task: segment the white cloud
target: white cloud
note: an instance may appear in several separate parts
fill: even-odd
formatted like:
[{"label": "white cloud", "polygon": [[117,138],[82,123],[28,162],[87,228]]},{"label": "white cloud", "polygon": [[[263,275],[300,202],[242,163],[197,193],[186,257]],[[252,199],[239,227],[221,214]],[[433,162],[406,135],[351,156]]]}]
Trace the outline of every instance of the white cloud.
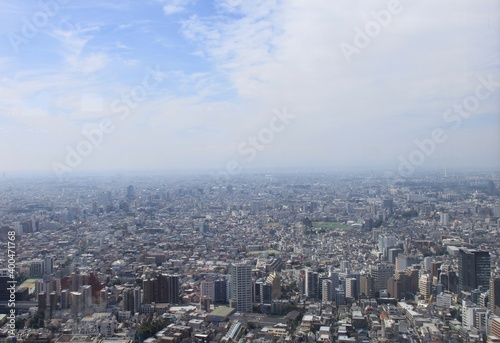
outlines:
[{"label": "white cloud", "polygon": [[77,68],[81,71],[85,73],[92,73],[101,69],[109,62],[109,58],[107,54],[103,53],[92,53],[88,55],[83,57],[78,57],[72,56],[67,59],[73,67]]},{"label": "white cloud", "polygon": [[70,30],[53,30],[52,35],[59,40],[63,47],[62,52],[69,66],[75,71],[86,73],[92,73],[105,67],[110,60],[109,56],[103,52],[83,52],[86,46],[100,30],[99,26],[95,25],[94,26],[80,27]]},{"label": "white cloud", "polygon": [[[369,21],[373,21],[372,12],[387,9],[388,1],[378,1],[366,3],[317,1],[304,2],[299,0],[283,2],[265,1],[239,2],[241,1],[220,1],[220,15],[207,17],[193,16],[183,23],[183,32],[186,38],[197,43],[197,55],[206,57],[243,99],[259,104],[262,109],[285,104],[300,115],[300,131],[307,135],[314,134],[314,141],[304,136],[289,143],[289,150],[306,150],[317,162],[330,155],[341,161],[353,161],[364,152],[356,147],[379,145],[377,157],[385,162],[397,161],[396,150],[389,151],[386,146],[411,146],[419,134],[444,125],[442,118],[443,111],[468,96],[477,84],[478,75],[486,73],[498,73],[498,32],[492,29],[499,21],[490,11],[498,13],[499,6],[493,2],[480,6],[467,6],[467,15],[463,12],[464,7],[441,3],[437,10],[434,2],[401,2],[403,10],[393,16],[391,22],[358,54],[354,54],[352,64],[347,63],[339,47],[342,42],[353,43],[357,27],[362,28]],[[331,143],[343,145],[343,149],[327,152],[317,148]],[[491,110],[493,100],[482,103],[479,114]],[[397,127],[392,126],[391,118],[401,118]],[[495,136],[489,130],[488,142],[494,140]]]},{"label": "white cloud", "polygon": [[163,9],[165,15],[170,15],[183,12],[187,9],[188,6],[194,2],[193,0],[165,0],[167,1],[162,1],[164,2]]},{"label": "white cloud", "polygon": [[[445,127],[443,112],[474,92],[479,75],[499,75],[499,2],[487,0],[479,4],[468,0],[459,3],[400,0],[404,9],[348,63],[339,47],[342,42],[352,44],[357,31],[373,19],[373,12],[386,9],[390,1],[378,0],[366,2],[315,0],[270,1],[219,0],[214,3],[215,12],[204,4],[203,11],[193,14],[181,24],[179,38],[176,17],[163,18],[163,14],[190,13],[192,1],[153,0],[154,6],[143,7],[156,13],[132,12],[139,8],[132,0],[121,13],[123,23],[66,26],[51,32],[58,44],[49,39],[46,49],[60,54],[62,59],[39,59],[35,48],[47,35],[39,35],[25,50],[37,57],[28,69],[11,59],[0,58],[0,99],[10,99],[25,109],[24,115],[15,115],[0,105],[0,128],[39,126],[51,132],[60,132],[53,141],[39,136],[39,143],[51,149],[53,158],[63,157],[65,146],[81,139],[81,126],[93,125],[107,115],[116,120],[116,131],[107,136],[104,145],[84,162],[81,168],[118,167],[194,167],[219,166],[233,158],[239,159],[238,144],[268,125],[274,108],[287,107],[297,118],[245,167],[308,165],[312,166],[352,164],[375,166],[397,164],[399,155],[405,155],[415,148],[414,140],[427,138],[434,128]],[[497,113],[500,90],[496,90],[464,124],[425,162],[436,165],[442,160],[453,165],[464,153],[469,161],[498,164],[487,146],[498,146],[498,121],[493,114]],[[132,110],[128,118],[122,121],[109,110],[111,103],[142,83],[145,65],[157,66],[169,76]],[[68,8],[68,21],[76,23],[75,14]],[[87,17],[81,23],[100,19]]]}]

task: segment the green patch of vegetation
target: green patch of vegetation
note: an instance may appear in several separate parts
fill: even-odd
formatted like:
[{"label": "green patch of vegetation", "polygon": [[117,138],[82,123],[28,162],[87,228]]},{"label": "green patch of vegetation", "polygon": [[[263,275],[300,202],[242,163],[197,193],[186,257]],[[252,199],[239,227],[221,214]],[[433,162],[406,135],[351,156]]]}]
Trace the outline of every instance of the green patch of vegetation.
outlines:
[{"label": "green patch of vegetation", "polygon": [[39,309],[34,315],[33,318],[32,318],[29,326],[32,328],[37,329],[42,328],[44,327],[44,323],[45,313],[43,309]]},{"label": "green patch of vegetation", "polygon": [[313,222],[312,225],[313,228],[318,228],[337,229],[346,230],[350,228],[350,226],[348,225],[336,222]]},{"label": "green patch of vegetation", "polygon": [[301,222],[306,228],[307,229],[312,228],[313,226],[313,222],[307,217],[303,219],[302,218]]},{"label": "green patch of vegetation", "polygon": [[160,318],[152,319],[154,318],[148,318],[143,321],[136,332],[134,339],[134,342],[142,342],[146,339],[155,335],[159,331],[168,325],[171,321],[166,319]]}]

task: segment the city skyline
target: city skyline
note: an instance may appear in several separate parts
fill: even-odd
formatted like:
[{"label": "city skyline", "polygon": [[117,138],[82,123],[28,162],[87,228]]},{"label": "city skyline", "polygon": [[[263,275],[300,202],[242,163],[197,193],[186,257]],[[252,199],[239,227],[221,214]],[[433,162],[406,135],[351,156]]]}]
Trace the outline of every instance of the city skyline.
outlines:
[{"label": "city skyline", "polygon": [[285,170],[293,168],[365,167],[407,177],[420,169],[500,169],[499,70],[499,5],[496,1],[447,3],[400,1],[376,1],[368,3],[336,2],[264,1],[246,2],[234,0],[206,2],[198,1],[162,0],[113,2],[48,0],[37,3],[5,1],[0,5],[0,99],[1,169],[9,175],[21,171],[42,172],[61,177],[96,171],[151,170],[155,171],[208,170],[233,174],[254,170]]},{"label": "city skyline", "polygon": [[1,234],[4,254],[0,256],[0,337],[14,336],[28,340],[36,335],[38,342],[69,342],[86,335],[86,342],[104,343],[110,340],[122,343],[165,341],[198,341],[199,336],[213,342],[241,341],[270,343],[281,339],[291,342],[424,342],[432,334],[433,342],[494,342],[500,339],[499,298],[500,175],[470,172],[449,174],[419,173],[408,179],[387,178],[381,175],[314,173],[241,175],[223,186],[208,175],[185,175],[173,178],[166,175],[69,178],[64,182],[38,178],[18,180],[9,177],[0,183]]}]

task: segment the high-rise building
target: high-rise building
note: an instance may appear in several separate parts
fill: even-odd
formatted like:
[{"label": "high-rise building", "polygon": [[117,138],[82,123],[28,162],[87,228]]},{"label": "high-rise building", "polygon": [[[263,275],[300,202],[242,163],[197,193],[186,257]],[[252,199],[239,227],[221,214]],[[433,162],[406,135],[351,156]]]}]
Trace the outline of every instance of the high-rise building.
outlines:
[{"label": "high-rise building", "polygon": [[449,225],[449,215],[450,214],[442,212],[444,213],[440,213],[440,225],[446,226]]},{"label": "high-rise building", "polygon": [[209,297],[203,297],[203,295],[200,299],[200,309],[206,312],[209,312],[210,310],[212,301],[211,300]]},{"label": "high-rise building", "polygon": [[439,279],[439,277],[441,270],[440,268],[442,264],[442,262],[434,261],[431,264],[431,270],[430,268],[432,278],[436,278]]},{"label": "high-rise building", "polygon": [[168,298],[169,287],[167,279],[167,275],[166,275],[161,274],[157,276],[156,283],[156,291],[154,295],[155,301],[155,302],[162,303],[169,303]]},{"label": "high-rise building", "polygon": [[46,296],[46,303],[48,302],[48,298],[50,293],[55,290],[56,290],[53,286],[53,282],[44,282],[44,280],[40,279],[36,279],[35,282],[35,294],[38,294],[43,292]]},{"label": "high-rise building", "polygon": [[414,264],[417,264],[419,261],[417,257],[413,256],[409,256],[405,254],[399,254],[396,258],[396,263],[395,267],[397,271],[403,271]]},{"label": "high-rise building", "polygon": [[393,213],[394,207],[394,203],[393,199],[384,199],[382,204],[382,208],[389,210],[390,213]]},{"label": "high-rise building", "polygon": [[252,281],[252,302],[256,302],[260,303],[261,285],[265,282],[261,280],[257,280],[259,281]]},{"label": "high-rise building", "polygon": [[458,266],[459,280],[458,285],[459,291],[469,291],[481,287],[485,290],[489,289],[490,273],[491,275],[490,255],[488,251],[474,250],[464,248],[459,250],[458,255]]},{"label": "high-rise building", "polygon": [[316,299],[320,300],[322,299],[323,291],[323,281],[326,280],[330,280],[331,282],[331,277],[327,275],[323,274],[324,275],[319,276],[318,286],[318,298]]},{"label": "high-rise building", "polygon": [[273,288],[272,290],[272,285],[266,282],[260,284],[260,303],[263,304],[271,304],[272,302],[272,294]]},{"label": "high-rise building", "polygon": [[350,262],[346,260],[344,260],[340,262],[340,268],[343,273],[346,269],[350,268]]},{"label": "high-rise building", "polygon": [[152,278],[154,279],[143,279],[143,303],[146,304],[150,304],[153,302],[157,302],[156,299],[156,295],[155,297],[157,285],[156,278]]},{"label": "high-rise building", "polygon": [[108,304],[108,291],[107,287],[105,287],[101,289],[99,293],[99,300],[100,312],[106,312],[106,311]]},{"label": "high-rise building", "polygon": [[54,271],[53,266],[53,258],[49,256],[46,256],[44,260],[45,264],[45,268],[44,272],[46,275],[50,275],[53,274]]},{"label": "high-rise building", "polygon": [[200,224],[199,228],[199,232],[202,234],[207,233],[210,231],[210,226],[208,221],[206,220],[205,220]]},{"label": "high-rise building", "polygon": [[37,297],[38,303],[38,308],[41,309],[45,310],[47,303],[46,301],[47,297],[46,293],[45,292],[41,292],[39,293],[38,294],[38,299]]},{"label": "high-rise building", "polygon": [[374,291],[376,292],[387,289],[387,282],[390,277],[394,275],[394,265],[390,264],[380,264],[376,265],[370,265],[370,273],[374,280]]},{"label": "high-rise building", "polygon": [[337,288],[340,284],[340,278],[338,273],[330,270],[329,273],[329,277],[331,280],[332,281],[332,285],[333,289]]},{"label": "high-rise building", "polygon": [[135,313],[139,313],[141,308],[142,302],[142,292],[140,287],[136,287],[135,286],[133,296],[134,294],[134,309]]},{"label": "high-rise building", "polygon": [[201,283],[201,297],[209,298],[211,301],[211,303],[218,304],[226,303],[226,295],[227,283],[225,279],[220,279],[216,280],[203,280]]},{"label": "high-rise building", "polygon": [[442,292],[444,293],[441,293],[437,294],[436,299],[436,306],[443,309],[449,309],[452,305],[453,301],[453,297],[452,294]]},{"label": "high-rise building", "polygon": [[58,301],[57,293],[54,291],[52,291],[49,295],[49,318],[51,318],[56,309],[57,305],[57,299]]},{"label": "high-rise building", "polygon": [[216,304],[223,304],[227,303],[228,297],[228,293],[227,288],[228,290],[228,284],[226,279],[220,279],[214,281],[214,294],[215,298],[213,299],[213,303]]},{"label": "high-rise building", "polygon": [[375,297],[375,279],[369,274],[364,274],[360,276],[360,295],[364,297],[373,298]]},{"label": "high-rise building", "polygon": [[462,314],[461,312],[462,320],[462,326],[467,329],[469,329],[473,327],[474,321],[474,316],[473,309],[477,307],[477,305],[472,302],[468,300],[462,300]]},{"label": "high-rise building", "polygon": [[322,302],[329,302],[333,301],[333,292],[334,292],[332,280],[328,279],[324,279],[323,281],[322,279]]},{"label": "high-rise building", "polygon": [[461,315],[462,317],[462,326],[468,330],[475,328],[481,331],[485,328],[486,320],[487,309],[479,306],[467,300],[462,300],[462,311]]},{"label": "high-rise building", "polygon": [[409,268],[405,269],[404,274],[410,278],[404,281],[409,283],[406,285],[409,287],[406,292],[411,292],[409,293],[415,294],[418,292],[419,288],[419,273],[420,271],[417,266],[414,266],[414,268]]},{"label": "high-rise building", "polygon": [[70,292],[70,299],[71,311],[73,315],[76,315],[81,314],[82,308],[82,293],[80,292]]},{"label": "high-rise building", "polygon": [[71,301],[70,296],[70,291],[66,289],[65,289],[61,291],[60,304],[61,310],[64,310],[69,309]]},{"label": "high-rise building", "polygon": [[430,274],[423,274],[420,276],[419,285],[419,290],[420,294],[424,297],[424,300],[429,300],[431,293],[431,278]]},{"label": "high-rise building", "polygon": [[179,304],[180,300],[179,288],[180,284],[179,275],[166,275],[167,281],[167,302],[171,304]]},{"label": "high-rise building", "polygon": [[81,292],[82,296],[82,313],[85,315],[90,315],[92,310],[92,302],[93,304],[92,297],[92,286],[90,285],[83,285],[82,288]]},{"label": "high-rise building", "polygon": [[388,251],[388,262],[394,264],[396,263],[396,259],[399,254],[404,252],[403,251],[403,250],[399,248],[389,248]]},{"label": "high-rise building", "polygon": [[387,288],[389,295],[393,298],[400,299],[405,298],[408,292],[411,292],[411,285],[412,277],[402,272],[396,272],[395,275],[389,278]]},{"label": "high-rise building", "polygon": [[239,264],[235,264],[231,266],[230,274],[231,276],[231,291],[230,302],[237,311],[242,312],[252,312],[252,289],[251,266],[246,264],[241,263]]},{"label": "high-rise building", "polygon": [[493,316],[490,320],[490,330],[489,334],[498,338],[500,338],[500,317],[497,316]]},{"label": "high-rise building", "polygon": [[123,310],[125,311],[129,311],[133,314],[135,313],[134,302],[134,290],[131,288],[125,288],[123,291]]},{"label": "high-rise building", "polygon": [[261,201],[259,200],[253,200],[251,204],[251,212],[252,214],[256,214],[260,212],[261,208]]},{"label": "high-rise building", "polygon": [[378,238],[378,246],[379,252],[381,252],[384,260],[387,260],[388,256],[388,248],[391,248],[396,246],[398,241],[396,237],[391,235],[381,234],[380,234]]},{"label": "high-rise building", "polygon": [[318,299],[319,283],[319,276],[317,272],[313,272],[312,270],[306,268],[305,273],[305,278],[304,282],[305,282],[304,286],[305,290],[305,296],[306,296],[311,299]]},{"label": "high-rise building", "polygon": [[422,266],[425,271],[429,271],[430,273],[432,261],[432,257],[428,256],[426,257],[425,257],[422,263]]},{"label": "high-rise building", "polygon": [[30,276],[33,277],[42,277],[45,271],[45,261],[40,259],[35,259],[30,262]]},{"label": "high-rise building", "polygon": [[71,273],[70,278],[71,285],[70,286],[70,291],[79,291],[80,287],[83,285],[87,284],[87,280],[88,276],[89,275],[85,274]]},{"label": "high-rise building", "polygon": [[214,301],[215,297],[215,285],[214,281],[210,281],[204,280],[201,283],[201,298],[206,297],[213,301]]},{"label": "high-rise building", "polygon": [[126,195],[127,199],[132,200],[135,198],[135,189],[133,185],[129,185],[127,188],[127,192]]},{"label": "high-rise building", "polygon": [[143,279],[143,298],[142,303],[146,304],[150,304],[153,302],[158,303],[162,303],[179,304],[179,275],[162,274],[157,276],[157,278]]},{"label": "high-rise building", "polygon": [[345,300],[345,291],[342,285],[338,285],[340,286],[335,289],[335,301],[337,306],[340,305],[345,305],[346,301]]},{"label": "high-rise building", "polygon": [[449,291],[453,293],[457,293],[458,285],[458,278],[456,272],[448,265],[442,265],[440,269],[441,269],[441,273],[439,275],[438,284],[439,284],[443,285],[444,289]]},{"label": "high-rise building", "polygon": [[10,275],[8,269],[0,269],[0,302],[4,302],[7,303],[9,299],[10,294],[8,289],[9,285],[8,282],[10,279]]},{"label": "high-rise building", "polygon": [[281,298],[281,279],[279,275],[274,272],[273,272],[266,278],[266,282],[272,285],[272,297],[273,299],[277,299]]},{"label": "high-rise building", "polygon": [[355,278],[346,278],[346,282],[345,293],[346,298],[355,299],[357,299],[358,290],[357,289],[357,279]]},{"label": "high-rise building", "polygon": [[488,306],[491,311],[496,315],[500,315],[500,277],[494,277],[492,276],[490,281],[489,294],[489,302]]}]

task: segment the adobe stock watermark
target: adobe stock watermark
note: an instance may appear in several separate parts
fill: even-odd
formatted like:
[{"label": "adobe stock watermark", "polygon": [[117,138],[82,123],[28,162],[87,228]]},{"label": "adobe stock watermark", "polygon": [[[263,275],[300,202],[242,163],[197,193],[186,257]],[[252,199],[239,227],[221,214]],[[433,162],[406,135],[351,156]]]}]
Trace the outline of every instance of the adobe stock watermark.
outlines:
[{"label": "adobe stock watermark", "polygon": [[[451,129],[456,130],[461,126],[464,120],[468,118],[478,110],[482,101],[486,100],[495,92],[496,88],[500,88],[500,82],[493,80],[493,75],[489,74],[487,78],[480,76],[473,94],[467,96],[459,103],[455,103],[443,113],[443,121],[446,123],[454,123]],[[416,139],[414,142],[417,147],[409,153],[407,157],[399,156],[399,162],[398,171],[400,176],[407,177],[411,176],[417,167],[422,165],[428,157],[434,153],[438,145],[444,143],[448,138],[444,128],[435,128],[428,137],[421,140]]]},{"label": "adobe stock watermark", "polygon": [[344,42],[340,43],[339,47],[348,63],[352,63],[352,55],[361,53],[362,50],[369,46],[373,39],[380,35],[383,29],[389,26],[392,21],[394,15],[396,15],[402,12],[404,8],[399,0],[390,0],[387,5],[388,8],[377,11],[373,11],[370,13],[373,20],[368,21],[362,28],[356,26],[354,30],[355,34],[353,38],[352,44]]},{"label": "adobe stock watermark", "polygon": [[[262,151],[274,141],[276,135],[284,131],[286,127],[290,125],[291,121],[296,116],[286,111],[288,110],[284,106],[282,111],[277,109],[273,110],[274,116],[269,121],[267,126],[262,128],[254,135],[249,136],[238,144],[237,150],[238,154],[245,162],[252,162],[256,157],[258,153]],[[215,175],[217,180],[222,182],[241,173],[242,167],[242,163],[240,159],[231,159],[226,164],[224,169]]]},{"label": "adobe stock watermark", "polygon": [[38,9],[30,18],[23,16],[21,19],[22,23],[21,28],[19,33],[13,32],[8,32],[7,37],[15,53],[18,53],[21,45],[27,44],[29,40],[35,37],[41,29],[45,28],[49,23],[50,19],[56,16],[60,10],[61,6],[69,4],[70,0],[42,0],[38,2]]},{"label": "adobe stock watermark", "polygon": [[8,286],[6,291],[8,292],[8,304],[9,312],[7,318],[7,322],[6,326],[8,329],[8,336],[15,336],[16,303],[16,299],[15,295],[17,282],[15,277],[16,259],[16,233],[13,229],[7,232],[7,256],[8,260],[7,273],[8,280],[6,282]]},{"label": "adobe stock watermark", "polygon": [[[58,178],[62,178],[65,174],[69,173],[82,164],[85,158],[91,155],[95,148],[100,148],[103,143],[105,136],[113,132],[116,127],[116,119],[104,118],[99,123],[96,128],[88,130],[84,129],[82,131],[83,138],[74,146],[66,145],[66,157],[62,162],[58,161],[54,161],[51,166],[54,172]],[[122,95],[111,103],[111,113],[119,115],[118,119],[123,121],[130,115],[131,111],[139,106],[139,104],[146,100],[152,90],[165,79],[166,75],[159,70],[159,65],[154,69],[146,67],[146,73],[141,83]]]}]

